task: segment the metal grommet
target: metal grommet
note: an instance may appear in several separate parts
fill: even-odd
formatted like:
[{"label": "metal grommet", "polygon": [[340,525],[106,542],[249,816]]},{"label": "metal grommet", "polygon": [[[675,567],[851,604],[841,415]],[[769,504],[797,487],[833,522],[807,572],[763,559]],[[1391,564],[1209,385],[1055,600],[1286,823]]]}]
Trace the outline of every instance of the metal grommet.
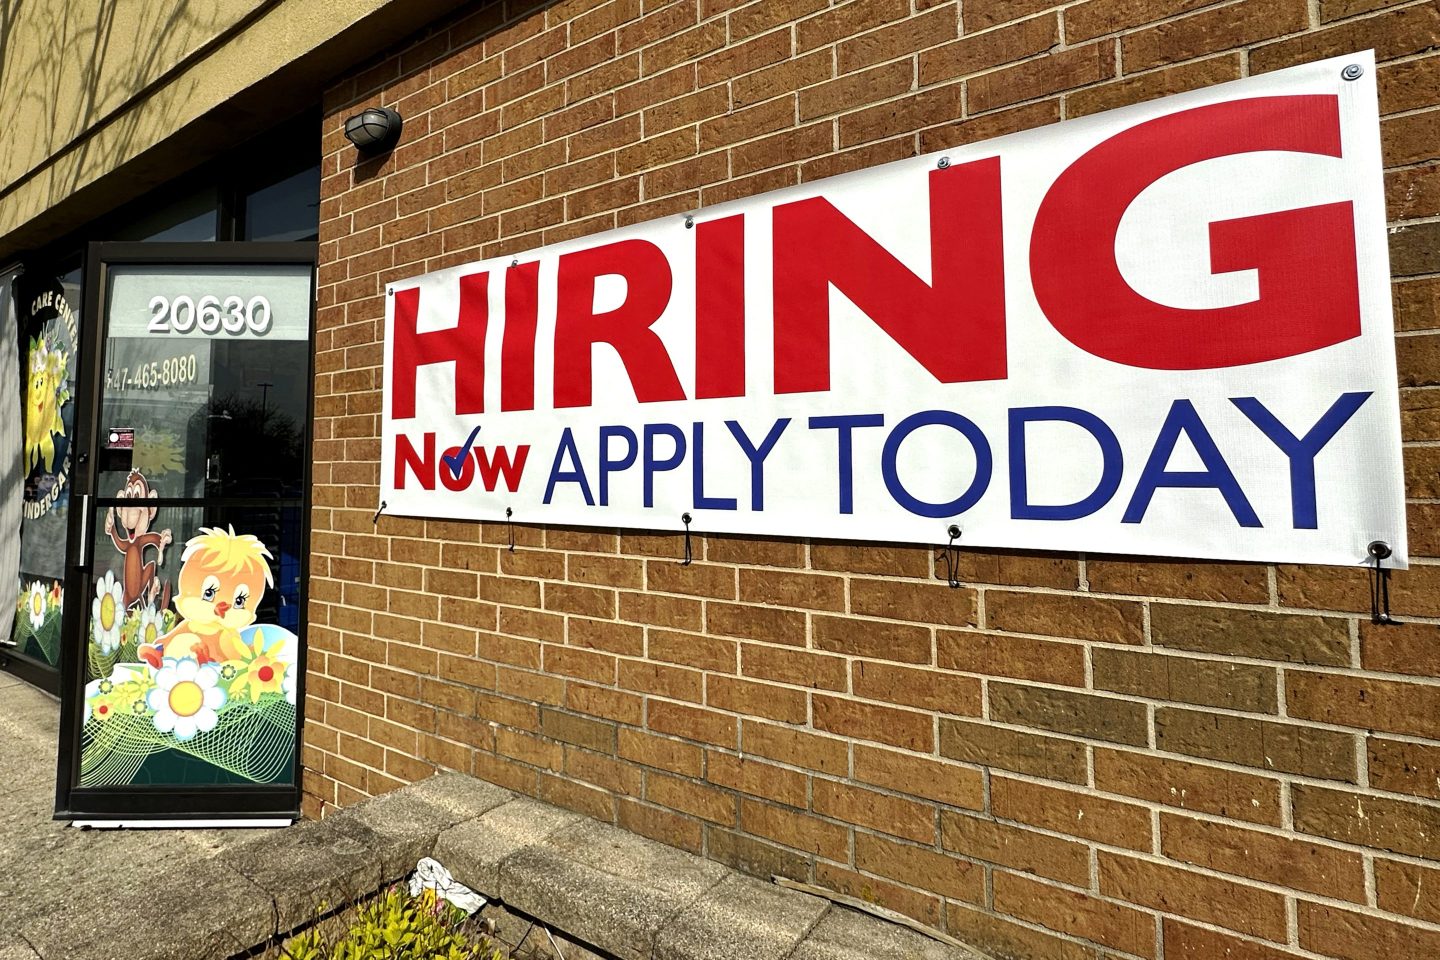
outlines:
[{"label": "metal grommet", "polygon": [[1351,64],[1344,67],[1341,72],[1342,78],[1348,81],[1358,80],[1364,73],[1364,68],[1359,64]]},{"label": "metal grommet", "polygon": [[1382,560],[1387,559],[1392,555],[1393,551],[1390,545],[1384,541],[1376,540],[1367,545],[1367,555],[1374,560]]},{"label": "metal grommet", "polygon": [[938,169],[947,169],[950,165],[951,160],[947,157],[942,157],[938,160],[937,165]]},{"label": "metal grommet", "polygon": [[687,215],[684,221],[684,225],[686,229],[692,229],[694,225],[694,221],[693,216]]}]

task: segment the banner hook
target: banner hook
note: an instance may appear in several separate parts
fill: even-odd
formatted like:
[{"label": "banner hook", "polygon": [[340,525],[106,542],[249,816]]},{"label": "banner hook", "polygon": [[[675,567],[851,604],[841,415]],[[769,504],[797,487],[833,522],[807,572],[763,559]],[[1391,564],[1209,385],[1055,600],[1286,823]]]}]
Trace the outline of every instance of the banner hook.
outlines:
[{"label": "banner hook", "polygon": [[512,554],[515,550],[515,540],[512,521],[513,509],[507,506],[505,512],[507,520],[508,549]]},{"label": "banner hook", "polygon": [[1370,576],[1372,623],[1379,625],[1396,625],[1400,622],[1395,620],[1390,613],[1389,584],[1391,569],[1382,567],[1381,561],[1390,557],[1393,552],[1389,544],[1378,540],[1370,543],[1367,548],[1367,554],[1373,560]]},{"label": "banner hook", "polygon": [[372,518],[372,526],[378,526],[378,522],[381,515],[388,505],[387,501],[383,500],[380,503],[378,508]]},{"label": "banner hook", "polygon": [[948,584],[951,589],[958,589],[961,585],[958,575],[959,565],[959,548],[956,542],[961,536],[962,531],[958,525],[952,524],[947,528],[949,539],[944,550]]},{"label": "banner hook", "polygon": [[684,554],[683,559],[680,565],[685,566],[691,565],[693,560],[692,543],[690,529],[692,518],[689,512],[682,513],[681,519],[684,526]]}]

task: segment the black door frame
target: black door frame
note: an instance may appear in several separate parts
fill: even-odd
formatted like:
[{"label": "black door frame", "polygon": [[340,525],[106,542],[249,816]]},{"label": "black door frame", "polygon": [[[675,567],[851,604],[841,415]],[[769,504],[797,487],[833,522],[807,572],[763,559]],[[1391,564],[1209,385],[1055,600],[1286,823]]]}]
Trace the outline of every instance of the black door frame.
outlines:
[{"label": "black door frame", "polygon": [[[314,389],[317,242],[273,242],[209,241],[189,243],[139,242],[94,242],[87,247],[81,326],[83,340],[74,431],[74,455],[65,592],[87,600],[93,587],[88,538],[94,536],[88,525],[96,497],[100,403],[102,399],[108,322],[105,314],[111,266],[309,264],[311,272],[306,418],[302,453],[300,595],[297,656],[296,737],[291,783],[284,786],[244,785],[180,787],[165,786],[79,787],[81,719],[85,685],[88,603],[66,604],[63,614],[60,681],[61,716],[56,788],[55,820],[160,820],[298,818],[305,691]],[[222,498],[226,506],[244,506],[243,498]],[[251,499],[251,505],[274,502]]]}]

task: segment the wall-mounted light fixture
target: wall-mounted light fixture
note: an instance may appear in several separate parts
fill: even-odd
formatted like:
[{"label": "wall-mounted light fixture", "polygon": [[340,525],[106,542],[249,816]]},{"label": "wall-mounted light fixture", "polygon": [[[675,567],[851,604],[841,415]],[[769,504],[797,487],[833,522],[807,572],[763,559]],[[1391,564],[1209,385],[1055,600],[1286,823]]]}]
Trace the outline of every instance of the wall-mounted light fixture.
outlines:
[{"label": "wall-mounted light fixture", "polygon": [[389,149],[397,143],[402,131],[403,122],[399,113],[388,107],[371,107],[345,120],[344,135],[361,153],[378,153]]}]

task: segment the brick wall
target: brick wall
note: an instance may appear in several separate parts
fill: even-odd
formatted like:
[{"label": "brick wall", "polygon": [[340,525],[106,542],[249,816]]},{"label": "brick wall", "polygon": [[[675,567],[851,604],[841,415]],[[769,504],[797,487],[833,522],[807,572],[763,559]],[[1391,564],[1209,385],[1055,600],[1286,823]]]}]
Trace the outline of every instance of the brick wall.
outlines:
[{"label": "brick wall", "polygon": [[[313,816],[444,768],[460,769],[761,875],[786,874],[877,901],[1009,956],[1264,960],[1440,956],[1440,562],[1436,522],[1440,458],[1440,53],[1438,5],[1362,0],[1079,0],[849,0],[571,0],[479,6],[359,68],[326,93],[305,808]],[[1358,570],[963,551],[958,590],[951,590],[930,549],[722,537],[700,537],[695,565],[680,567],[681,539],[635,532],[516,526],[510,553],[505,526],[382,517],[375,526],[384,282],[1372,45],[1377,49],[1390,212],[1414,568],[1393,580],[1398,627],[1371,627],[1366,575]],[[346,113],[379,102],[405,114],[405,141],[387,160],[359,162],[339,132]]]}]

